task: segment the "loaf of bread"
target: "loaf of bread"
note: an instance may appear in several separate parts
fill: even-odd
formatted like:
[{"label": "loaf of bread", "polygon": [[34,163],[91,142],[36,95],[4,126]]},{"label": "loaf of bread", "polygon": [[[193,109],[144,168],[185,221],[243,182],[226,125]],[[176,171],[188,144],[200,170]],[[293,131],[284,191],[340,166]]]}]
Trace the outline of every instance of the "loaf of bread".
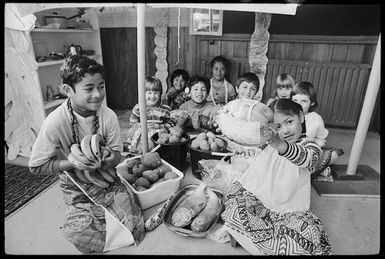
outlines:
[{"label": "loaf of bread", "polygon": [[221,130],[223,135],[239,144],[247,146],[258,146],[265,143],[272,138],[273,134],[270,128],[270,124],[274,121],[273,113],[269,107],[262,103],[256,100],[244,99],[237,99],[228,103],[219,110],[215,120]]}]

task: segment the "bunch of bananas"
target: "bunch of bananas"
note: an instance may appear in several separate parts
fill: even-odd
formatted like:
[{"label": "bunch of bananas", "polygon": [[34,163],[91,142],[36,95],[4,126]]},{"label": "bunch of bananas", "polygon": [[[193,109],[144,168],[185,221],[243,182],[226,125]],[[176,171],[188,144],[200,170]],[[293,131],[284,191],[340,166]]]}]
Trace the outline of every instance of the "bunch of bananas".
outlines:
[{"label": "bunch of bananas", "polygon": [[[109,184],[114,182],[114,178],[118,176],[117,175],[114,167],[106,168],[103,163],[104,159],[113,151],[105,145],[103,138],[100,134],[90,134],[84,136],[80,144],[75,143],[70,147],[71,152],[68,156],[68,160],[77,167],[75,168],[75,172],[78,178],[82,181],[86,183],[91,183],[99,187],[103,188],[107,188]],[[90,167],[95,169],[92,171],[89,170]],[[83,168],[83,170],[76,169]]]}]

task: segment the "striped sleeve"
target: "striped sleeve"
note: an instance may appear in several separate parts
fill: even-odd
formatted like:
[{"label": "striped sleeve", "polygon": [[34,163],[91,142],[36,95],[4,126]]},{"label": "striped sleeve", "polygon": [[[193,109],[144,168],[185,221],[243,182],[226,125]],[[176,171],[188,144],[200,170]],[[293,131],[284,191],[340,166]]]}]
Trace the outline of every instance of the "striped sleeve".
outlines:
[{"label": "striped sleeve", "polygon": [[307,139],[301,139],[301,141],[294,143],[287,143],[288,147],[286,151],[281,155],[285,157],[294,164],[300,167],[307,168],[310,172],[310,173],[314,172],[318,164],[321,157],[321,148],[314,142]]}]

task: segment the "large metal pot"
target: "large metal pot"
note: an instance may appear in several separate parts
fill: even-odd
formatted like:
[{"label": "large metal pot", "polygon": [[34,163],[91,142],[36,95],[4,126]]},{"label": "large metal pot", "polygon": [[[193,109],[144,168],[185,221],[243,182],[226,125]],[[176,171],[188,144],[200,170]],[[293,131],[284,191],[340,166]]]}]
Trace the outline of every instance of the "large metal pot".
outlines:
[{"label": "large metal pot", "polygon": [[67,21],[72,19],[78,17],[82,16],[84,14],[84,10],[82,9],[80,9],[78,14],[75,15],[68,18],[64,16],[60,16],[55,12],[53,12],[53,15],[51,15],[45,16],[45,21],[47,25],[50,24],[56,23],[60,25],[59,28],[60,29],[66,29],[67,27]]},{"label": "large metal pot", "polygon": [[55,23],[60,24],[59,29],[66,29],[67,27],[67,18],[64,16],[53,15],[51,16],[45,16],[45,21],[47,25],[49,24],[53,24]]}]

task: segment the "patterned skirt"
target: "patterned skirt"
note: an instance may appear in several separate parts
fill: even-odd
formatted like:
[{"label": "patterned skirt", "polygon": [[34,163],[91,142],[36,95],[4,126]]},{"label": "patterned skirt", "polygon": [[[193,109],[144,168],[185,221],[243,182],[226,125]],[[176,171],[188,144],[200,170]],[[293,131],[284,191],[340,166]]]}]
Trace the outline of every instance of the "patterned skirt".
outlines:
[{"label": "patterned skirt", "polygon": [[221,215],[230,233],[234,231],[237,235],[233,237],[242,245],[246,239],[246,243],[251,244],[252,248],[244,247],[247,251],[259,251],[258,253],[266,255],[331,255],[331,248],[329,244],[327,235],[319,218],[314,215],[311,211],[299,211],[283,213],[279,213],[272,211],[265,207],[263,203],[250,192],[243,188],[239,182],[234,182],[226,194],[224,199],[225,205],[225,210]]},{"label": "patterned skirt", "polygon": [[[98,187],[94,185],[81,182],[73,172],[68,172],[71,176],[85,191],[87,195],[79,189],[65,173],[59,174],[60,180],[60,186],[63,192],[64,199],[67,206],[66,221],[62,228],[65,238],[69,241],[80,251],[84,253],[102,253],[104,249],[106,238],[106,229],[105,208],[109,211],[111,215],[121,222],[132,234],[135,243],[138,244],[143,240],[145,234],[144,223],[144,218],[141,209],[134,199],[133,193],[128,191],[118,177],[113,184],[112,182],[109,187],[105,189]],[[93,198],[92,202],[87,196]]]}]

